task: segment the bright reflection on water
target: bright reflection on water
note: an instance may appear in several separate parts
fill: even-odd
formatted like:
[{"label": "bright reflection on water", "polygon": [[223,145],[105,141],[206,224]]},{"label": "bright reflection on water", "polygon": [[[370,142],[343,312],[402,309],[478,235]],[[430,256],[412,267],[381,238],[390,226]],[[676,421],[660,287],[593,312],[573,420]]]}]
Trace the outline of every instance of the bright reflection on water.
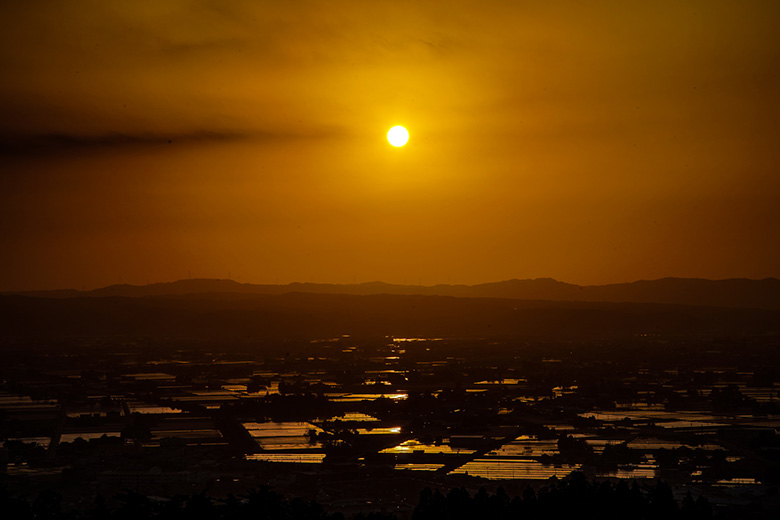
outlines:
[{"label": "bright reflection on water", "polygon": [[268,422],[264,423],[250,422],[245,422],[242,424],[263,449],[279,450],[288,449],[298,450],[316,448],[322,446],[318,443],[311,443],[307,434],[311,429],[318,433],[324,430],[308,422]]},{"label": "bright reflection on water", "polygon": [[612,422],[616,422],[626,418],[632,421],[641,422],[653,422],[658,426],[666,428],[711,428],[729,425],[722,416],[716,416],[705,412],[653,410],[627,410],[592,412],[578,414],[582,417],[593,417],[598,420]]},{"label": "bright reflection on water", "polygon": [[59,406],[56,401],[52,401],[40,400],[36,401],[29,397],[4,392],[0,392],[0,410],[4,410],[8,412],[37,411],[59,411]]},{"label": "bright reflection on water", "polygon": [[478,458],[449,473],[452,474],[468,474],[472,476],[477,476],[489,479],[547,479],[553,476],[560,478],[564,477],[580,467],[576,465],[562,465],[558,467],[551,465],[544,465],[537,461],[528,459],[522,459]]},{"label": "bright reflection on water", "polygon": [[639,465],[620,467],[614,471],[609,471],[597,472],[595,476],[602,477],[612,477],[633,479],[646,478],[655,478],[657,468],[655,464],[637,464]]},{"label": "bright reflection on water", "polygon": [[632,449],[645,450],[645,451],[649,450],[668,449],[675,449],[683,446],[681,443],[677,441],[645,437],[639,437],[627,443],[628,447]]},{"label": "bright reflection on water", "polygon": [[325,457],[325,454],[321,453],[258,453],[245,456],[246,460],[273,462],[298,463],[308,463],[312,464],[321,463]]},{"label": "bright reflection on water", "polygon": [[49,444],[51,440],[51,437],[44,436],[40,437],[24,437],[8,438],[7,441],[17,441],[30,444],[36,444],[41,446],[45,446]]},{"label": "bright reflection on water", "polygon": [[307,422],[267,422],[263,423],[251,422],[244,422],[243,425],[253,437],[262,437],[303,436],[313,429],[319,433],[323,430]]},{"label": "bright reflection on water", "polygon": [[360,435],[381,434],[399,434],[401,431],[401,427],[379,427],[375,428],[359,428],[356,430]]},{"label": "bright reflection on water", "polygon": [[380,420],[378,418],[359,412],[347,412],[342,415],[330,418],[328,421],[343,421],[366,422],[377,422]]},{"label": "bright reflection on water", "polygon": [[734,478],[732,479],[725,479],[717,481],[714,485],[724,486],[747,485],[757,485],[761,483],[754,478]]},{"label": "bright reflection on water", "polygon": [[435,471],[443,467],[443,464],[423,464],[405,463],[400,464],[396,464],[394,468],[397,470],[404,470],[427,471]]},{"label": "bright reflection on water", "polygon": [[[473,450],[458,448],[453,448],[448,445],[441,445],[423,444],[416,440],[408,440],[394,447],[383,450],[379,453],[404,454],[422,453],[429,454],[470,454],[474,452]],[[412,469],[416,468],[408,468]]]},{"label": "bright reflection on water", "polygon": [[357,402],[367,400],[374,400],[382,398],[386,398],[394,400],[399,400],[406,399],[409,395],[405,393],[389,393],[385,394],[377,393],[372,394],[349,394],[331,397],[330,400],[334,402]]},{"label": "bright reflection on water", "polygon": [[538,457],[544,454],[552,455],[557,453],[557,440],[553,439],[539,439],[532,436],[522,435],[513,441],[492,452],[497,456],[502,457],[513,457],[517,456]]}]

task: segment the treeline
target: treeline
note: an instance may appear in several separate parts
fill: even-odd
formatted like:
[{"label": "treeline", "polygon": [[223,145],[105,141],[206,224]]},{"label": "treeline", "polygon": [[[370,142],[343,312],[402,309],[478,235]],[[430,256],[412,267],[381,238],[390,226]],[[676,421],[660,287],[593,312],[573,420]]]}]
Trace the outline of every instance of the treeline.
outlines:
[{"label": "treeline", "polygon": [[[676,519],[697,520],[713,518],[712,508],[706,497],[693,498],[689,492],[678,504],[669,485],[662,481],[652,484],[597,482],[590,481],[581,473],[575,473],[563,480],[553,479],[537,491],[529,487],[519,496],[511,497],[500,487],[492,494],[482,488],[472,496],[465,488],[454,488],[446,494],[426,488],[421,492],[419,502],[412,514],[412,520],[547,520],[583,518],[648,520],[655,519],[672,520]],[[31,500],[12,496],[5,487],[0,487],[0,508],[3,517],[18,520],[60,519],[75,520],[140,520],[153,519],[222,520],[267,518],[277,520],[346,520],[341,512],[329,513],[316,501],[306,501],[300,498],[287,499],[267,487],[251,490],[240,496],[229,495],[218,500],[201,493],[153,499],[134,491],[124,491],[108,500],[99,494],[87,511],[64,510],[61,494],[50,490],[43,491]],[[350,520],[398,520],[394,513],[374,512],[352,515]]]},{"label": "treeline", "polygon": [[610,482],[591,482],[579,471],[562,480],[551,479],[548,484],[537,491],[528,486],[521,496],[510,498],[500,486],[494,494],[490,494],[482,487],[473,497],[463,488],[454,488],[446,496],[437,490],[423,489],[419,502],[413,513],[412,520],[557,520],[575,520],[579,518],[648,520],[655,519],[671,520],[676,519],[696,520],[713,518],[712,509],[706,497],[702,496],[694,499],[689,492],[679,504],[675,499],[671,487],[663,481],[652,484],[639,485],[635,480],[630,484],[622,479],[617,485]]},{"label": "treeline", "polygon": [[[240,496],[229,495],[223,499],[215,499],[202,493],[190,495],[178,495],[162,499],[158,497],[152,499],[143,494],[132,491],[125,491],[109,499],[99,495],[95,498],[93,505],[85,511],[65,510],[60,493],[50,490],[42,491],[32,500],[10,496],[6,489],[0,487],[0,510],[2,517],[17,520],[152,520],[234,520],[243,519],[306,520],[345,520],[341,513],[330,514],[324,511],[321,505],[314,501],[308,501],[298,498],[288,499],[266,487],[250,491]],[[387,515],[371,514],[354,520],[392,520]]]}]

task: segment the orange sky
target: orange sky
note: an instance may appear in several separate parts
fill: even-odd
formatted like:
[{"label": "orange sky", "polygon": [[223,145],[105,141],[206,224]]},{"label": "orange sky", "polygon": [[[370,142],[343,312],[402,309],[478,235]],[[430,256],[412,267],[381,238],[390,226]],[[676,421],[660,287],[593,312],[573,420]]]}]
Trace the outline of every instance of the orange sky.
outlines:
[{"label": "orange sky", "polygon": [[[359,1],[285,2],[170,0],[164,2],[51,0],[47,3],[11,1],[0,4],[0,291],[168,281],[193,275],[260,283],[384,281],[396,283],[476,283],[514,278],[551,277],[572,283],[597,284],[674,276],[719,278],[780,276],[780,35],[780,3],[719,1],[615,2],[475,2]],[[410,129],[410,143],[396,150],[386,142],[385,132],[398,123]]]}]

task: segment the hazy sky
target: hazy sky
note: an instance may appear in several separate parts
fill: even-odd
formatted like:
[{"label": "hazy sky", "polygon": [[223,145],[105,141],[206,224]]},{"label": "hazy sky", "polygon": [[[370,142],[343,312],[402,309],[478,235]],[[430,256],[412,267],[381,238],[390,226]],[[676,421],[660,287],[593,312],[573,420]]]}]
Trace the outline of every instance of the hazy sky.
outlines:
[{"label": "hazy sky", "polygon": [[[316,282],[475,283],[515,278],[551,277],[572,283],[595,284],[670,277],[780,277],[780,2],[654,1],[419,2],[166,0],[162,1],[6,0],[0,8],[0,290],[98,286],[207,276],[259,283]],[[384,133],[401,123],[412,135],[404,148],[390,147]]]}]

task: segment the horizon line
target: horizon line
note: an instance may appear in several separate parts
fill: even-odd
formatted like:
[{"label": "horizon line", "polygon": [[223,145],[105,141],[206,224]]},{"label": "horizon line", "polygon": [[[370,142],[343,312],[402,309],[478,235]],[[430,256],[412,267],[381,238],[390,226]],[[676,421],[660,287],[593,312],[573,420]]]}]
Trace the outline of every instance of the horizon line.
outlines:
[{"label": "horizon line", "polygon": [[268,283],[246,282],[239,281],[232,278],[216,278],[204,277],[184,278],[168,281],[149,282],[140,284],[124,283],[109,284],[88,289],[79,289],[71,287],[44,289],[0,289],[0,294],[12,294],[46,292],[67,292],[88,293],[115,287],[147,287],[159,285],[167,285],[185,282],[231,282],[239,285],[248,286],[285,287],[296,285],[311,286],[362,286],[374,284],[401,287],[423,287],[427,288],[442,287],[472,287],[513,282],[549,281],[572,286],[583,287],[598,287],[660,281],[665,280],[694,280],[715,282],[734,281],[758,281],[780,280],[780,278],[772,276],[760,278],[739,277],[717,278],[673,276],[666,276],[658,278],[642,278],[631,281],[602,283],[598,284],[580,284],[563,281],[552,277],[518,278],[512,278],[488,282],[469,283],[454,283],[416,284],[387,282],[380,280],[373,280],[361,282],[349,282],[345,283],[333,282],[296,281],[285,283]]}]

